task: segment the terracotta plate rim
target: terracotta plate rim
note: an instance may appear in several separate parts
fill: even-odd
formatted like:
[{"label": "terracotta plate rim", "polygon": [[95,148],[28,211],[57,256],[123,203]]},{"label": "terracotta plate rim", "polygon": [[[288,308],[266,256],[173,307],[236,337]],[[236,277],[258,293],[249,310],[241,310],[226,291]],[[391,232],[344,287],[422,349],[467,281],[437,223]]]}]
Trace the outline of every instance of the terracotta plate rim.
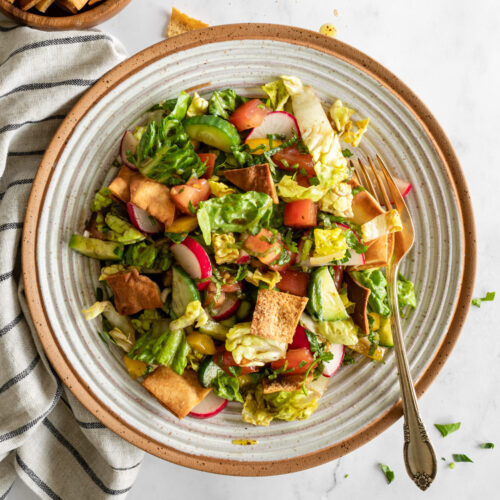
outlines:
[{"label": "terracotta plate rim", "polygon": [[471,304],[476,268],[476,236],[472,205],[465,179],[455,152],[444,132],[432,114],[414,93],[386,68],[358,50],[344,43],[305,29],[280,25],[247,23],[217,26],[180,35],[154,45],[131,57],[111,70],[83,95],[61,124],[44,155],[35,179],[28,203],[23,233],[22,263],[26,297],[35,328],[49,359],[62,380],[85,407],[109,428],[128,441],[150,453],[174,463],[202,471],[241,476],[258,476],[282,474],[307,469],[337,458],[361,446],[381,433],[402,416],[400,401],[379,417],[351,436],[330,446],[305,455],[275,462],[258,461],[246,462],[191,455],[167,446],[152,439],[137,430],[103,404],[74,370],[61,350],[49,323],[40,290],[38,271],[36,267],[36,238],[41,209],[51,177],[53,167],[57,162],[76,125],[92,106],[117,85],[146,66],[170,54],[205,44],[231,40],[256,39],[281,41],[314,49],[338,58],[358,68],[378,81],[410,110],[423,128],[440,158],[452,185],[460,213],[464,250],[461,287],[449,328],[434,356],[415,385],[419,398],[435,379],[455,345]]}]

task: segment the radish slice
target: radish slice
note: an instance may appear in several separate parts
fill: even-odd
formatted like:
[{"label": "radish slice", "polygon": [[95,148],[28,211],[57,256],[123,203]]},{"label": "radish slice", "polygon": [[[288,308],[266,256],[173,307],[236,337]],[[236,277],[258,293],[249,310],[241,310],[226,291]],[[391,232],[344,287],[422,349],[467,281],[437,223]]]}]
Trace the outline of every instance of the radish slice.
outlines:
[{"label": "radish slice", "polygon": [[258,127],[253,128],[247,137],[247,140],[254,139],[260,139],[267,138],[268,134],[284,135],[286,139],[291,139],[294,130],[297,135],[300,139],[300,133],[297,121],[293,115],[283,111],[275,111],[270,113],[269,113]]},{"label": "radish slice", "polygon": [[[202,245],[192,238],[188,236],[181,243],[172,245],[170,249],[180,266],[194,279],[200,280],[210,278],[212,275],[212,265],[209,257]],[[198,290],[203,290],[209,285],[210,281],[208,280],[197,284]]]},{"label": "radish slice", "polygon": [[226,299],[219,308],[214,308],[211,313],[212,318],[217,321],[220,321],[228,318],[235,314],[239,307],[240,303],[240,299],[236,295],[232,294],[227,294]]},{"label": "radish slice", "polygon": [[127,152],[132,153],[130,154],[135,154],[136,149],[139,142],[136,138],[131,131],[127,130],[124,134],[121,141],[120,150],[120,156],[123,164],[132,169],[137,170],[137,167],[127,159]]},{"label": "radish slice", "polygon": [[292,343],[287,347],[290,349],[296,349],[304,347],[310,349],[310,345],[304,327],[298,325],[295,332]]},{"label": "radish slice", "polygon": [[189,416],[196,418],[203,419],[212,417],[216,415],[222,411],[227,405],[228,401],[215,395],[212,391],[189,413]]},{"label": "radish slice", "polygon": [[[352,250],[349,252],[351,253],[351,257],[347,262],[342,265],[347,266],[355,266],[364,265],[365,263],[365,258],[364,254],[360,254]],[[336,223],[337,227],[341,227],[344,229],[350,229],[348,225],[341,223]],[[355,231],[352,231],[358,242],[361,243],[361,239]]]},{"label": "radish slice", "polygon": [[241,249],[240,251],[238,261],[237,259],[236,264],[240,264],[238,265],[244,264],[249,262],[251,257],[250,256],[247,252]]},{"label": "radish slice", "polygon": [[130,218],[133,225],[139,230],[148,234],[154,234],[159,232],[164,229],[163,225],[146,211],[140,208],[129,202],[126,206]]},{"label": "radish slice", "polygon": [[335,374],[342,364],[344,358],[345,352],[345,346],[342,344],[329,344],[329,350],[333,355],[333,359],[325,363],[324,366],[323,376],[327,377],[329,378]]},{"label": "radish slice", "polygon": [[403,197],[404,197],[408,194],[412,187],[412,184],[409,182],[398,178],[394,178],[394,181],[400,192]]}]

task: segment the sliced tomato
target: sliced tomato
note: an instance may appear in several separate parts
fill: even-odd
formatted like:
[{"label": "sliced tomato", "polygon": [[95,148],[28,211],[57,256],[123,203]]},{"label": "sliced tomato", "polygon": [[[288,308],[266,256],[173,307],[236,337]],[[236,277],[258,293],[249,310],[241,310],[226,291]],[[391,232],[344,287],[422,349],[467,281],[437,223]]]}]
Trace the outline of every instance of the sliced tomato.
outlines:
[{"label": "sliced tomato", "polygon": [[296,263],[298,258],[298,254],[287,249],[284,250],[288,253],[290,257],[289,261],[284,264],[280,265],[277,264],[273,265],[268,266],[275,271],[282,272],[286,271],[287,269]]},{"label": "sliced tomato", "polygon": [[310,183],[309,179],[310,179],[307,175],[299,174],[298,173],[295,179],[298,184],[303,187],[310,187]]},{"label": "sliced tomato", "polygon": [[286,358],[271,362],[271,368],[275,370],[281,368],[287,362],[286,370],[290,370],[282,375],[294,375],[306,373],[309,367],[314,361],[311,351],[305,347],[295,349],[289,349],[286,354]]},{"label": "sliced tomato", "polygon": [[279,168],[284,170],[296,172],[298,169],[298,173],[304,175],[300,170],[304,168],[307,177],[312,177],[316,176],[314,168],[314,162],[311,155],[307,153],[301,153],[296,146],[291,146],[274,154],[272,158]]},{"label": "sliced tomato", "polygon": [[231,352],[226,350],[224,346],[219,346],[215,355],[213,359],[226,373],[231,374],[229,371],[229,367],[234,366],[241,366],[241,375],[251,373],[258,371],[258,367],[244,366],[238,365],[235,361]]},{"label": "sliced tomato", "polygon": [[207,180],[202,178],[203,179],[192,179],[185,184],[172,187],[170,191],[172,200],[178,209],[185,214],[192,215],[190,208],[190,201],[193,208],[196,208],[201,201],[207,200],[210,194],[210,188]]},{"label": "sliced tomato", "polygon": [[284,225],[297,228],[302,228],[315,227],[317,224],[317,206],[311,199],[304,199],[287,203],[284,210]]},{"label": "sliced tomato", "polygon": [[271,109],[265,107],[264,103],[259,99],[251,99],[237,108],[230,117],[229,122],[233,124],[239,131],[245,130],[259,126],[262,122],[267,114],[271,112]]},{"label": "sliced tomato", "polygon": [[199,158],[202,162],[206,162],[207,168],[205,172],[202,177],[203,178],[207,179],[211,177],[214,169],[216,157],[217,156],[213,153],[198,153]]},{"label": "sliced tomato", "polygon": [[282,247],[279,236],[275,240],[275,235],[270,230],[262,228],[258,234],[247,236],[244,241],[243,245],[248,252],[258,258],[263,264],[270,264],[280,256],[282,249]]},{"label": "sliced tomato", "polygon": [[276,285],[279,290],[283,292],[288,292],[294,295],[306,297],[307,295],[307,291],[310,275],[306,272],[291,270],[286,270],[281,273],[281,279]]}]

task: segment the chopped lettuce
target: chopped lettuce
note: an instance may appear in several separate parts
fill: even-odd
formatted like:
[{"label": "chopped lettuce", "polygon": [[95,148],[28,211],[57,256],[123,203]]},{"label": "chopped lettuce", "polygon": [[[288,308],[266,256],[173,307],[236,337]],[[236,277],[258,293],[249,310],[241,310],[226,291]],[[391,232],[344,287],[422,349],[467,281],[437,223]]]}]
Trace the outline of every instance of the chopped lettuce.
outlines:
[{"label": "chopped lettuce", "polygon": [[184,91],[181,91],[179,95],[171,112],[169,113],[168,118],[170,119],[182,121],[186,116],[187,111],[190,105],[192,99],[191,96]]},{"label": "chopped lettuce", "polygon": [[319,208],[321,211],[330,213],[336,216],[347,218],[353,217],[352,206],[353,197],[351,185],[346,182],[342,182],[332,188],[323,196],[319,202]]},{"label": "chopped lettuce", "polygon": [[108,213],[105,217],[105,222],[110,230],[105,233],[107,239],[121,243],[125,245],[136,243],[145,239],[145,235],[138,230],[129,222],[119,216]]},{"label": "chopped lettuce", "polygon": [[186,116],[189,117],[203,115],[207,113],[209,104],[208,101],[203,98],[196,92],[194,92],[191,103],[187,110]]},{"label": "chopped lettuce", "polygon": [[162,317],[157,309],[152,309],[148,310],[144,310],[137,318],[132,318],[131,321],[136,331],[142,335],[146,334],[152,328],[153,324],[157,321],[162,320]]},{"label": "chopped lettuce", "polygon": [[108,301],[95,302],[90,308],[82,311],[86,320],[89,321],[96,318],[102,314],[104,317],[115,330],[117,337],[113,336],[113,338],[118,346],[122,348],[126,352],[130,351],[135,340],[135,331],[129,318],[118,313],[112,303]]},{"label": "chopped lettuce", "polygon": [[111,192],[108,187],[103,187],[98,191],[97,191],[91,203],[91,212],[98,212],[108,207],[113,203],[113,199],[111,197]]},{"label": "chopped lettuce", "polygon": [[388,306],[387,289],[387,281],[385,275],[381,269],[376,268],[353,272],[353,275],[358,282],[363,286],[371,290],[368,300],[369,309],[373,312],[377,313],[384,317],[388,317],[391,314]]},{"label": "chopped lettuce", "polygon": [[259,269],[255,269],[255,271],[248,271],[244,279],[253,285],[259,287],[263,282],[267,285],[269,289],[275,288],[277,283],[281,280],[281,276],[279,272],[270,270],[263,272]]},{"label": "chopped lettuce", "polygon": [[224,399],[231,401],[237,401],[243,404],[243,398],[239,391],[239,383],[238,378],[231,376],[220,370],[212,381],[211,383],[214,394]]},{"label": "chopped lettuce", "polygon": [[170,323],[170,330],[180,330],[192,325],[196,323],[197,328],[204,326],[207,322],[209,318],[207,314],[201,305],[200,301],[196,300],[189,303],[186,307],[184,314],[175,320]]},{"label": "chopped lettuce", "polygon": [[288,92],[282,80],[278,78],[278,80],[273,81],[266,84],[261,87],[264,92],[268,95],[271,106],[274,110],[280,111],[284,110],[286,104],[290,97]]},{"label": "chopped lettuce", "polygon": [[281,391],[269,394],[263,394],[263,390],[262,385],[257,385],[255,389],[251,389],[246,396],[242,412],[242,417],[244,422],[251,423],[255,425],[268,426],[273,419],[278,419],[287,421],[300,420],[306,419],[312,415],[317,408],[319,398],[318,394],[312,391],[307,391],[307,396],[302,390],[289,392],[285,391]]},{"label": "chopped lettuce", "polygon": [[165,271],[170,268],[172,261],[172,257],[167,245],[158,246],[145,242],[141,242],[130,246],[128,246],[124,254],[124,264],[142,269],[149,270]]},{"label": "chopped lettuce", "polygon": [[207,245],[211,243],[211,233],[218,230],[225,232],[247,232],[251,234],[256,234],[263,225],[268,225],[273,211],[273,203],[271,198],[268,194],[252,191],[241,194],[232,194],[217,198],[213,198],[200,203],[197,212],[198,223],[203,234],[204,240]]},{"label": "chopped lettuce", "polygon": [[318,202],[326,194],[330,188],[326,185],[313,185],[309,187],[304,187],[298,184],[291,176],[285,175],[276,185],[277,192],[281,199],[288,202],[304,199],[309,199],[314,202]]},{"label": "chopped lettuce", "polygon": [[117,274],[126,273],[130,271],[131,270],[127,267],[121,264],[111,264],[113,265],[106,266],[102,268],[101,269],[101,273],[99,277],[99,281],[104,281],[108,277]]},{"label": "chopped lettuce", "polygon": [[225,345],[226,349],[231,352],[236,363],[241,365],[244,360],[246,366],[262,366],[265,364],[285,357],[288,343],[271,340],[250,334],[250,328],[251,322],[235,324],[227,333]]},{"label": "chopped lettuce", "polygon": [[366,131],[368,127],[369,123],[369,118],[362,120],[356,121],[355,124],[357,128],[356,131],[353,131],[352,126],[352,122],[349,122],[348,126],[346,130],[342,136],[342,140],[347,143],[349,143],[354,147],[358,147],[363,135]]},{"label": "chopped lettuce", "polygon": [[413,283],[405,278],[400,272],[398,275],[397,290],[399,307],[409,306],[415,309],[417,305],[417,301]]},{"label": "chopped lettuce", "polygon": [[329,113],[332,120],[335,126],[336,131],[340,134],[344,132],[348,123],[349,123],[354,110],[344,106],[341,100],[337,99],[330,108]]},{"label": "chopped lettuce", "polygon": [[313,255],[313,257],[331,256],[331,260],[339,260],[343,259],[348,248],[345,233],[342,229],[337,227],[333,229],[328,229],[314,228],[314,237],[315,249]]},{"label": "chopped lettuce", "polygon": [[236,190],[221,182],[220,182],[213,177],[208,180],[210,188],[211,194],[216,197],[220,197],[224,196],[228,194],[232,194],[236,193]]},{"label": "chopped lettuce", "polygon": [[361,225],[361,233],[363,241],[367,242],[375,239],[390,233],[397,232],[402,230],[402,222],[398,210],[394,209],[379,215],[367,222]]},{"label": "chopped lettuce", "polygon": [[213,246],[216,263],[220,265],[226,263],[234,263],[238,260],[239,256],[239,250],[236,245],[236,241],[233,233],[229,232],[229,233],[222,234],[214,233],[212,237],[212,246]]},{"label": "chopped lettuce", "polygon": [[214,91],[208,102],[208,114],[219,116],[225,119],[229,119],[230,115],[234,112],[237,107],[247,100],[237,95],[235,91],[231,89],[226,89],[224,90]]}]

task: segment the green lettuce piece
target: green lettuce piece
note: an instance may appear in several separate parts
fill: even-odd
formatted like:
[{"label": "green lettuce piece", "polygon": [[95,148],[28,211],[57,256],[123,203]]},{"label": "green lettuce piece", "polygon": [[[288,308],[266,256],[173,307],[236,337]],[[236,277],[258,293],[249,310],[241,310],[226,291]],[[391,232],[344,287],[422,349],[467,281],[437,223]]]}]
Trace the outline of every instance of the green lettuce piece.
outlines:
[{"label": "green lettuce piece", "polygon": [[303,199],[309,199],[317,203],[330,189],[328,185],[313,185],[309,187],[305,187],[301,186],[290,176],[285,175],[276,185],[279,197],[287,202],[295,201]]},{"label": "green lettuce piece", "polygon": [[211,233],[219,230],[222,232],[247,232],[251,234],[256,234],[262,226],[268,225],[273,211],[273,203],[271,198],[268,194],[252,191],[241,194],[231,194],[201,202],[197,211],[197,215],[199,226],[203,234],[204,240],[208,246],[211,242]]},{"label": "green lettuce piece", "polygon": [[235,109],[247,100],[237,95],[235,91],[231,89],[226,89],[224,90],[214,91],[208,102],[208,114],[219,116],[227,120],[231,114],[235,111]]},{"label": "green lettuce piece", "polygon": [[280,79],[268,83],[261,87],[264,92],[268,95],[271,105],[273,109],[279,111],[283,111],[288,100],[290,96],[282,80]]},{"label": "green lettuce piece", "polygon": [[417,305],[417,301],[413,283],[405,278],[400,272],[398,276],[397,288],[399,307],[409,306],[414,309]]},{"label": "green lettuce piece", "polygon": [[250,333],[250,328],[251,322],[235,324],[227,333],[225,345],[226,349],[231,352],[236,363],[241,364],[243,360],[247,360],[249,366],[260,366],[285,357],[287,348],[287,343],[259,337]]},{"label": "green lettuce piece", "polygon": [[131,320],[132,324],[138,333],[143,335],[150,331],[154,323],[162,319],[162,317],[157,309],[153,309],[149,310],[145,310],[136,318]]},{"label": "green lettuce piece", "polygon": [[124,264],[128,266],[133,266],[141,269],[150,270],[165,271],[170,268],[172,261],[171,253],[166,245],[156,246],[145,241],[129,246],[128,246],[124,254]]},{"label": "green lettuce piece", "polygon": [[131,269],[121,264],[111,264],[113,265],[106,266],[102,268],[101,269],[101,273],[99,277],[99,281],[104,281],[108,277],[117,274],[123,274],[129,272]]},{"label": "green lettuce piece", "polygon": [[169,367],[182,340],[182,331],[171,331],[169,327],[170,322],[166,319],[151,320],[151,328],[144,333],[134,344],[128,355],[132,359],[140,360],[148,364],[162,364]]},{"label": "green lettuce piece", "polygon": [[113,202],[111,196],[111,192],[108,187],[104,187],[97,191],[91,203],[91,212],[98,212],[110,206]]},{"label": "green lettuce piece", "polygon": [[187,117],[197,116],[206,114],[208,109],[208,101],[202,97],[196,92],[194,92],[193,97],[186,114]]},{"label": "green lettuce piece", "polygon": [[105,217],[105,222],[111,231],[106,232],[107,239],[121,243],[125,245],[128,245],[136,243],[145,239],[145,235],[138,230],[129,222],[119,216],[108,213]]},{"label": "green lettuce piece", "polygon": [[307,396],[302,390],[290,392],[282,391],[270,394],[263,394],[263,390],[262,385],[258,385],[255,389],[248,391],[242,411],[242,417],[244,422],[250,423],[255,425],[268,426],[273,419],[278,419],[288,421],[308,419],[317,408],[319,396],[312,391],[307,391]]},{"label": "green lettuce piece", "polygon": [[243,398],[239,390],[239,382],[237,377],[233,377],[220,370],[217,375],[212,381],[212,387],[214,394],[224,399],[231,401],[237,401],[243,404]]},{"label": "green lettuce piece", "polygon": [[369,269],[361,271],[357,271],[353,272],[355,279],[363,286],[371,290],[371,293],[368,299],[368,303],[372,313],[375,312],[384,317],[388,317],[390,314],[388,303],[387,290],[387,280],[382,270],[377,268],[378,269]]},{"label": "green lettuce piece", "polygon": [[168,116],[168,118],[177,120],[182,121],[186,116],[187,111],[190,105],[192,100],[191,96],[184,91],[181,91],[177,99],[176,103],[174,107]]},{"label": "green lettuce piece", "polygon": [[204,326],[207,322],[209,318],[207,314],[203,308],[200,301],[196,300],[189,303],[186,307],[184,314],[175,320],[169,325],[172,330],[180,330],[193,325],[196,321],[196,327],[198,328]]}]

